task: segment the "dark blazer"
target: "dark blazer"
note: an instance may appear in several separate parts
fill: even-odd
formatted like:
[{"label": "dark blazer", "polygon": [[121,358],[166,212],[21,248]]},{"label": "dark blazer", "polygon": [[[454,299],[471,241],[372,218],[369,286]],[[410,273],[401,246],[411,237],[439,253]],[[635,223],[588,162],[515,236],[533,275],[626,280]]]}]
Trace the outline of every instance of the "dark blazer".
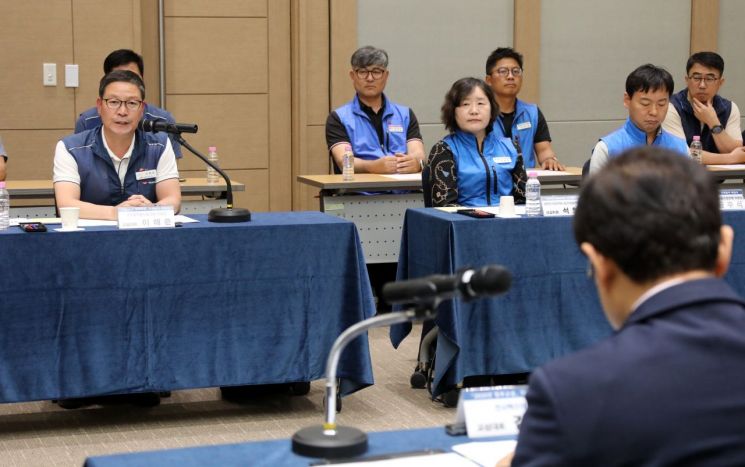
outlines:
[{"label": "dark blazer", "polygon": [[616,334],[596,345],[550,363],[532,373],[527,397],[528,409],[522,422],[513,466],[586,466],[745,465],[745,302],[724,281],[712,278],[686,282],[661,291],[643,303]]}]

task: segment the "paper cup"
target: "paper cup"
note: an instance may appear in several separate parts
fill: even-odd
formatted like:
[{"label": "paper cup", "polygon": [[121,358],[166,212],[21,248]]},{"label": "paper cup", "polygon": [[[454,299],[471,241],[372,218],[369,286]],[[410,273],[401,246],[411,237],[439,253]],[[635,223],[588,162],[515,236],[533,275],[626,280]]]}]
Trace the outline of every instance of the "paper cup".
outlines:
[{"label": "paper cup", "polygon": [[73,230],[78,228],[79,215],[80,209],[77,207],[63,207],[59,208],[60,216],[61,217],[62,229],[67,230]]},{"label": "paper cup", "polygon": [[515,209],[514,200],[513,196],[501,196],[500,199],[499,211],[499,215],[503,217],[511,217],[515,216]]}]

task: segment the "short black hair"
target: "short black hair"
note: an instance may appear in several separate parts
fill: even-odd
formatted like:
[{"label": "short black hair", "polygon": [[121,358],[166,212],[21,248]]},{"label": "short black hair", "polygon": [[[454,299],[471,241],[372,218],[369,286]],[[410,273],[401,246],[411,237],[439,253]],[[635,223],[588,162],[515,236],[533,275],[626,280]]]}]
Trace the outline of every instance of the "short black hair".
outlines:
[{"label": "short black hair", "polygon": [[714,271],[720,238],[721,218],[717,183],[704,167],[688,158],[659,147],[645,146],[632,149],[611,160],[604,168],[588,179],[581,190],[574,218],[574,233],[577,244],[588,242],[602,255],[613,260],[630,279],[638,283],[659,279],[674,274],[697,270]]},{"label": "short black hair", "polygon": [[104,74],[108,74],[116,68],[131,63],[136,63],[140,72],[140,76],[144,76],[144,63],[141,55],[138,54],[132,50],[128,49],[121,49],[111,52],[105,59],[103,65]]},{"label": "short black hair", "polygon": [[661,90],[665,90],[670,97],[674,91],[674,81],[672,76],[668,71],[661,67],[656,66],[652,64],[646,64],[637,68],[627,77],[625,86],[627,95],[631,98],[635,92],[644,92]]},{"label": "short black hair", "polygon": [[487,133],[490,132],[493,123],[499,113],[499,109],[492,90],[483,80],[471,77],[466,77],[458,80],[453,84],[445,96],[444,102],[441,108],[441,120],[445,127],[450,133],[454,133],[459,129],[455,115],[455,110],[466,97],[477,87],[481,88],[489,101],[491,108],[491,113],[489,123],[486,129]]},{"label": "short black hair", "polygon": [[129,70],[115,70],[105,75],[100,81],[99,88],[99,97],[102,98],[105,90],[108,85],[115,82],[127,82],[136,85],[139,89],[141,93],[141,98],[145,100],[145,86],[141,78],[135,73]]},{"label": "short black hair", "polygon": [[510,47],[500,47],[495,50],[491,53],[487,59],[485,69],[485,74],[490,75],[494,67],[498,61],[507,58],[511,58],[515,60],[518,64],[521,69],[523,68],[523,56],[512,48]]},{"label": "short black hair", "polygon": [[709,68],[713,68],[719,71],[720,75],[723,75],[724,67],[724,61],[722,57],[715,52],[707,51],[703,51],[692,54],[689,58],[686,65],[686,74],[688,74],[690,70],[695,64],[699,64]]}]

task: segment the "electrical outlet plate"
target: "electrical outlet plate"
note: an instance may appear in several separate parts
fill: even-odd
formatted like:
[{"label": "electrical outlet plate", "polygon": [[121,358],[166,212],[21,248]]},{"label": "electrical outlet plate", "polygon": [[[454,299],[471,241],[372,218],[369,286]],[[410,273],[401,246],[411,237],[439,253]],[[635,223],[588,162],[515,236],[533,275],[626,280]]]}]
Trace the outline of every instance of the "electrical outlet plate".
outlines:
[{"label": "electrical outlet plate", "polygon": [[43,86],[57,86],[57,80],[56,63],[43,63]]}]

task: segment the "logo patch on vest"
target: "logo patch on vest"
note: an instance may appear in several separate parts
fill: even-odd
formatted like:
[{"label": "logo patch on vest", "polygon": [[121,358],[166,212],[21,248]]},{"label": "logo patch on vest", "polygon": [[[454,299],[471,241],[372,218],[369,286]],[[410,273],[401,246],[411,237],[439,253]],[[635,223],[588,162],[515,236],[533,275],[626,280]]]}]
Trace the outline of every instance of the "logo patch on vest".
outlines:
[{"label": "logo patch on vest", "polygon": [[136,174],[136,180],[139,181],[154,179],[156,178],[157,172],[155,169],[149,170],[140,169]]},{"label": "logo patch on vest", "polygon": [[402,125],[398,124],[389,124],[388,127],[388,131],[391,133],[403,133],[404,130]]},{"label": "logo patch on vest", "polygon": [[492,158],[494,163],[501,164],[509,164],[512,162],[512,158],[508,156],[496,156]]},{"label": "logo patch on vest", "polygon": [[518,123],[516,127],[518,130],[522,130],[531,128],[532,127],[531,122],[527,121],[529,122],[524,122]]}]

